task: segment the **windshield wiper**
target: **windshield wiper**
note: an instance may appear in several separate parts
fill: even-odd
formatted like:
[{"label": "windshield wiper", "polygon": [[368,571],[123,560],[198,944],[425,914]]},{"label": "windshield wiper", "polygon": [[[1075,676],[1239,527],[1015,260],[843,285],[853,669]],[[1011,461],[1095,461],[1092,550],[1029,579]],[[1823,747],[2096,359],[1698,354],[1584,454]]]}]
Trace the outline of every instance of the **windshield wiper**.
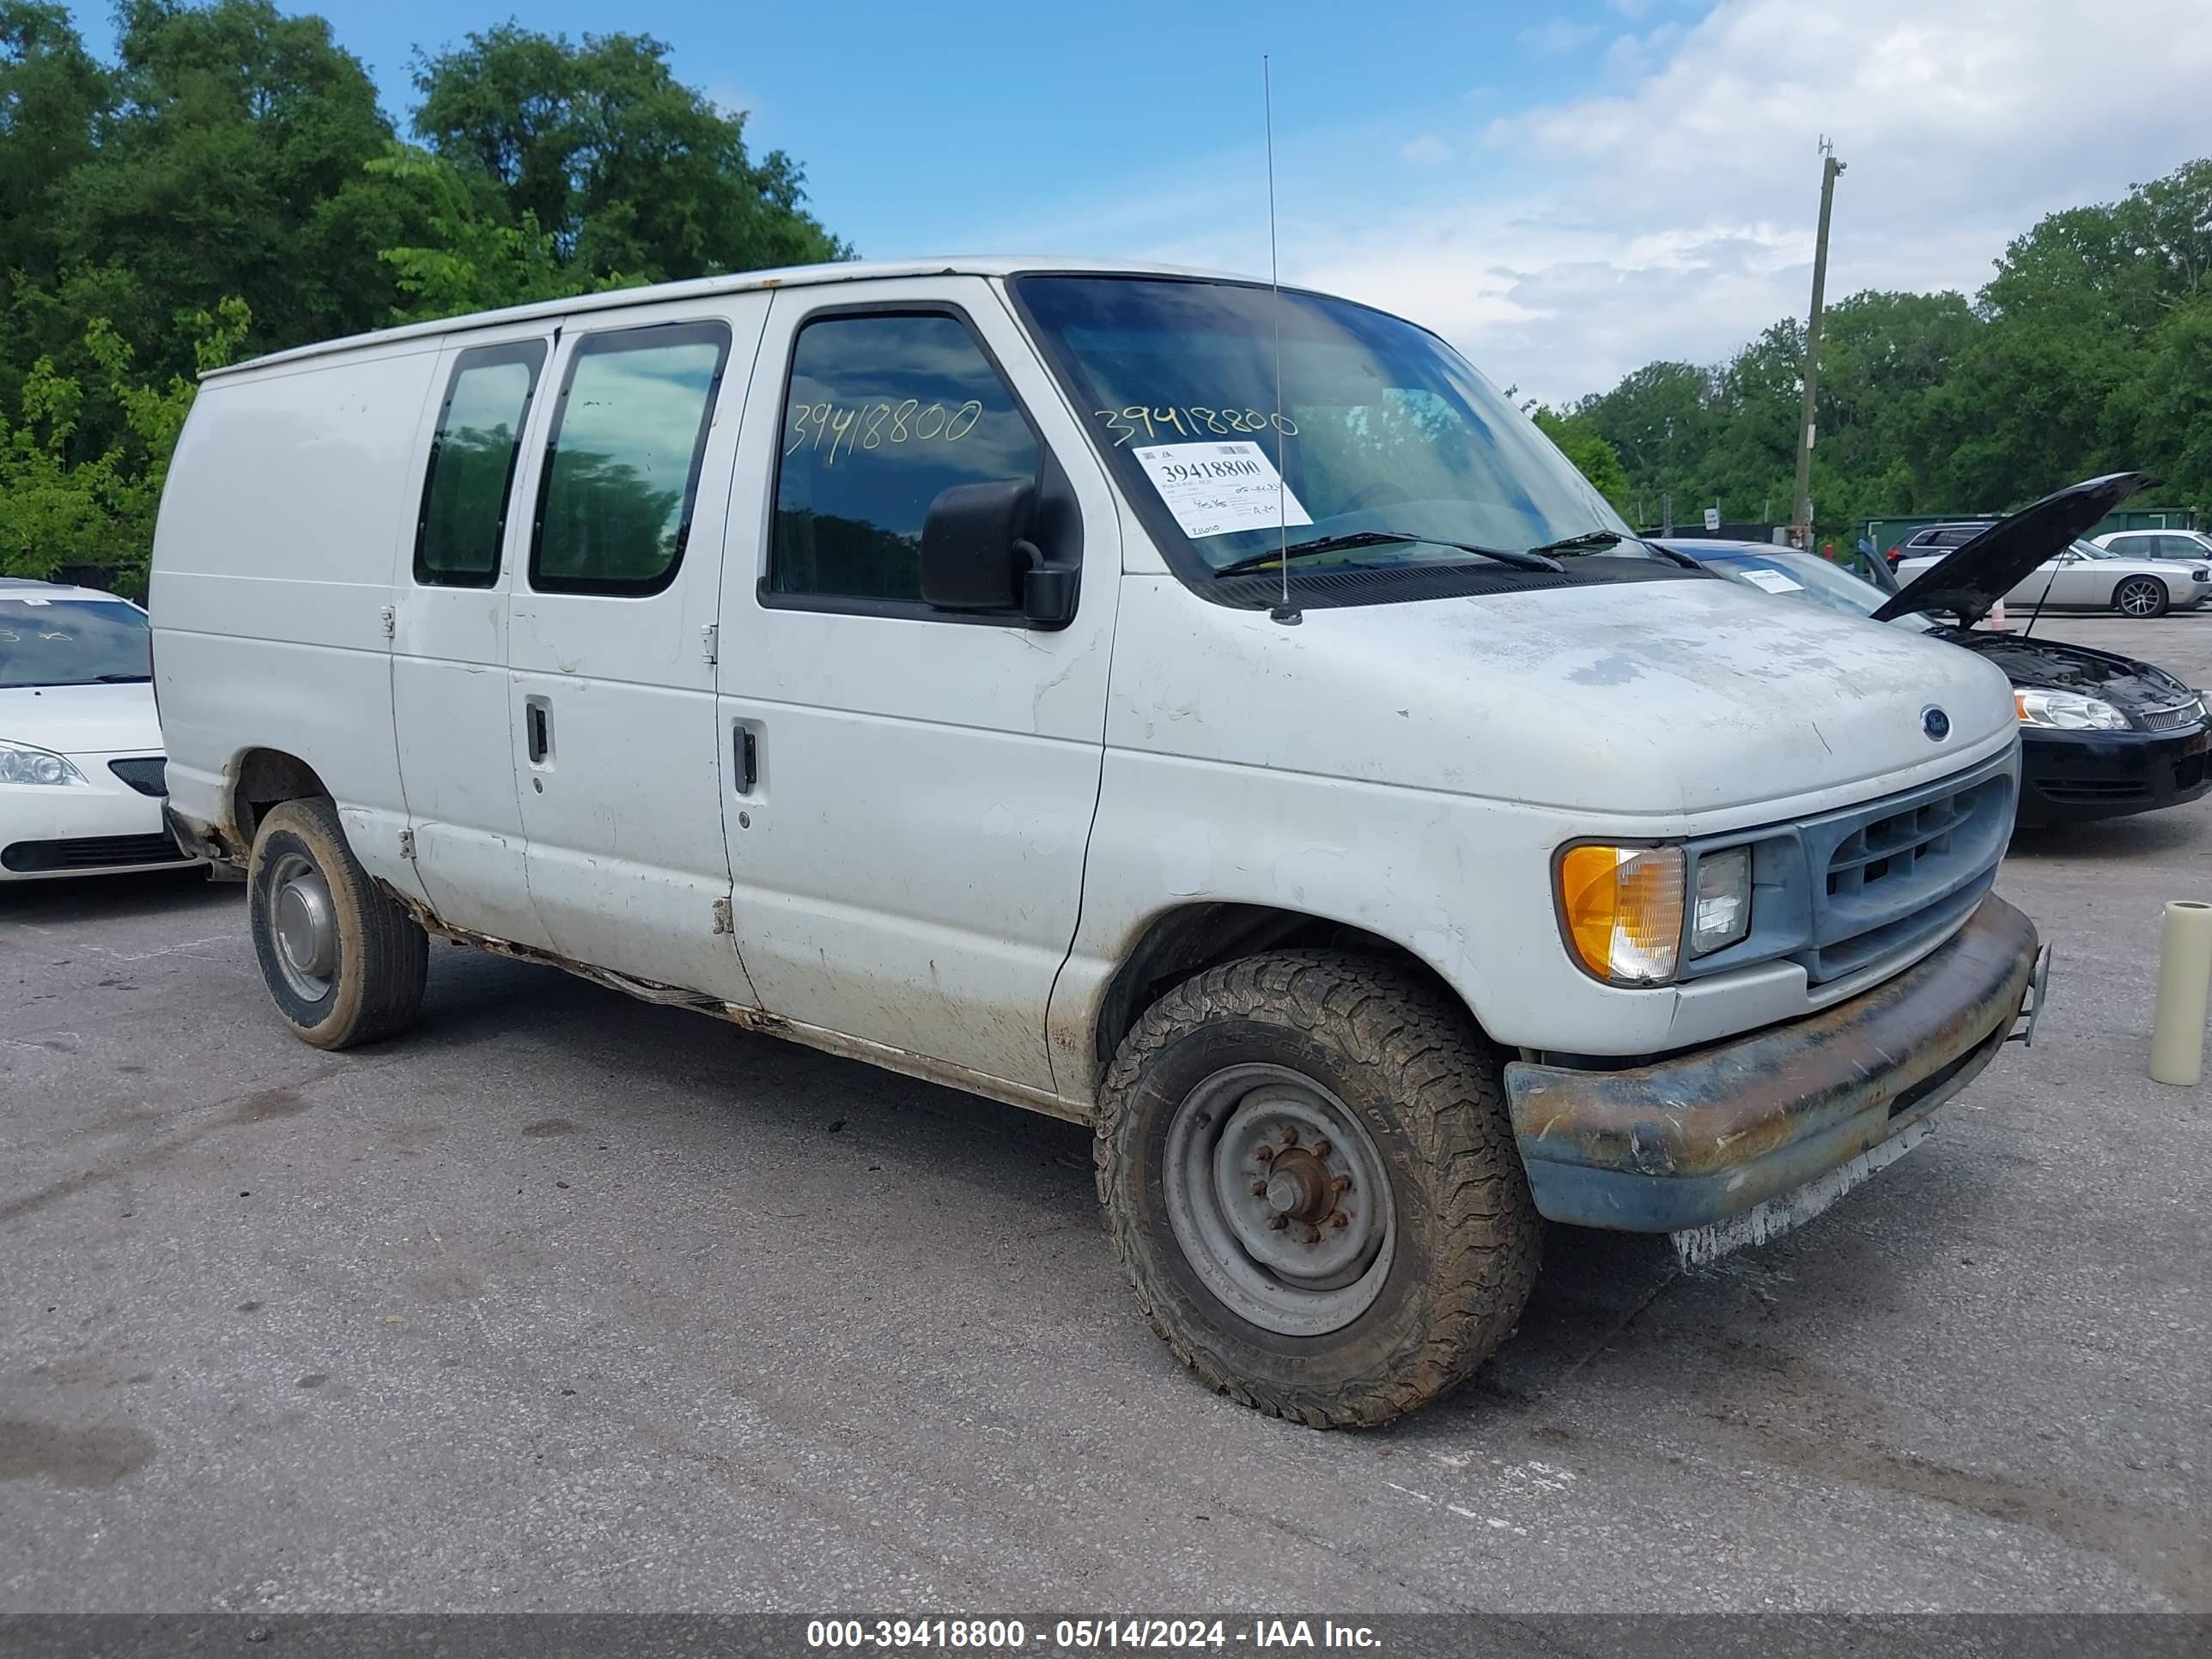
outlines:
[{"label": "windshield wiper", "polygon": [[1528,549],[1531,553],[1547,555],[1593,551],[1630,541],[1659,558],[1684,568],[1702,569],[1696,560],[1659,544],[1604,529],[1595,529]]},{"label": "windshield wiper", "polygon": [[1339,551],[1366,547],[1398,544],[1433,544],[1481,556],[1519,569],[1560,574],[1565,568],[1540,550],[1527,551],[1498,549],[1401,532],[1372,530],[1347,532],[1291,544],[1285,548],[1255,554],[1217,568],[1213,575],[1225,577],[1252,574],[1290,561]]},{"label": "windshield wiper", "polygon": [[149,683],[152,678],[151,674],[130,673],[103,673],[94,677],[94,683],[107,684]]}]

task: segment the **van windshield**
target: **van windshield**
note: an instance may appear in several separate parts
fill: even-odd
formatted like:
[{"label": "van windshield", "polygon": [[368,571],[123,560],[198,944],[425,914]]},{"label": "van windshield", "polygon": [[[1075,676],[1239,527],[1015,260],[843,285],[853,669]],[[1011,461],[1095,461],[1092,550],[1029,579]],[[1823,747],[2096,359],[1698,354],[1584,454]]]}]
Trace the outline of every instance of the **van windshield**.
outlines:
[{"label": "van windshield", "polygon": [[143,682],[151,679],[150,641],[146,616],[134,606],[118,599],[58,599],[0,592],[0,689],[102,683]]},{"label": "van windshield", "polygon": [[1314,295],[1235,283],[1126,276],[1034,276],[1016,279],[1015,296],[1130,497],[1171,562],[1198,577],[1271,564],[1267,555],[1287,541],[1295,570],[1479,563],[1498,579],[1528,579],[1542,561],[1492,564],[1470,557],[1470,548],[1521,552],[1601,532],[1586,547],[1555,550],[1570,567],[1580,555],[1651,558],[1611,507],[1522,414],[1449,347],[1422,328],[1367,307]]}]

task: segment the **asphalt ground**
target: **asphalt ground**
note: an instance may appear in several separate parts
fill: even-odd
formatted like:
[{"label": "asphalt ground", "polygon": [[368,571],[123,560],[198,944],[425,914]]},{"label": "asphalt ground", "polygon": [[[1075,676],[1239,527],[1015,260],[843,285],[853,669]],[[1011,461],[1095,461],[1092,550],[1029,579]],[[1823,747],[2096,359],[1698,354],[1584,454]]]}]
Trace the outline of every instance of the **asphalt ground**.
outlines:
[{"label": "asphalt ground", "polygon": [[[2212,894],[2212,802],[2154,816],[2019,838],[1998,884],[2057,945],[2051,1000],[2033,1051],[2010,1047],[1920,1148],[1798,1234],[1690,1274],[1656,1242],[1556,1231],[1518,1334],[1466,1388],[1387,1431],[1322,1434],[1259,1417],[1204,1390],[1142,1322],[1101,1235],[1084,1131],[599,990],[560,974],[437,945],[425,1018],[406,1039],[343,1056],[302,1047],[278,1025],[251,957],[240,887],[171,878],[0,887],[0,1611],[716,1610],[848,1611],[2212,1609],[2212,1125],[2205,1091],[2159,1087],[2144,1076],[2158,919],[2166,899]],[[2212,685],[2212,615],[2142,623],[2047,618],[2038,632],[2130,650]]]}]

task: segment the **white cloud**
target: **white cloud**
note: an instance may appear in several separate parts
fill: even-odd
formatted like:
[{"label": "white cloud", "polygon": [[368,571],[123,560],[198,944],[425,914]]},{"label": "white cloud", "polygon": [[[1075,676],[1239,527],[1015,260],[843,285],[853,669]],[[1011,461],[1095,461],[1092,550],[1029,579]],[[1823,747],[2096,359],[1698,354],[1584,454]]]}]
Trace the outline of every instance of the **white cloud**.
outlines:
[{"label": "white cloud", "polygon": [[1423,165],[1436,165],[1450,160],[1454,153],[1450,146],[1432,134],[1425,134],[1405,144],[1399,151],[1401,158],[1410,162]]},{"label": "white cloud", "polygon": [[1519,43],[1534,52],[1545,54],[1556,54],[1568,52],[1599,33],[1601,26],[1594,22],[1581,23],[1556,19],[1544,25],[1522,29],[1516,37]]},{"label": "white cloud", "polygon": [[[1285,190],[1280,243],[1285,277],[1367,298],[1439,329],[1498,381],[1554,401],[1598,390],[1657,356],[1715,362],[1807,302],[1820,178],[1816,138],[1829,135],[1849,168],[1837,187],[1830,298],[1868,288],[1977,290],[2007,243],[2047,211],[2107,199],[2212,149],[2212,123],[2201,113],[2212,75],[2212,36],[2198,0],[1989,0],[1972,9],[1929,9],[1923,0],[1723,0],[1698,21],[1650,31],[1601,91],[1489,119],[1459,100],[1426,113],[1424,129],[1454,154],[1434,167],[1382,173],[1405,130],[1277,135]],[[1232,152],[1195,173],[1219,187],[1200,204],[1147,212],[1174,196],[1176,179],[1134,181],[1127,198],[1068,208],[1054,241],[1079,251],[1264,271],[1265,216],[1245,209],[1244,158]]]},{"label": "white cloud", "polygon": [[1607,0],[1611,9],[1623,16],[1632,19],[1639,18],[1650,9],[1653,0]]}]

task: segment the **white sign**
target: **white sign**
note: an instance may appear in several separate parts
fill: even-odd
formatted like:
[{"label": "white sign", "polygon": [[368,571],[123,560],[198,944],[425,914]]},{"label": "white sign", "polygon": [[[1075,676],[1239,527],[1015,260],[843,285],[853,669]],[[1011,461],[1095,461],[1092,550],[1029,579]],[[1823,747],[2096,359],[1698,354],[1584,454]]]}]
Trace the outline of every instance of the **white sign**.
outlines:
[{"label": "white sign", "polygon": [[1771,593],[1779,593],[1802,590],[1802,584],[1778,571],[1747,568],[1744,572],[1746,580]]},{"label": "white sign", "polygon": [[1719,509],[1716,507],[1705,509],[1704,515],[1705,526],[1708,532],[1716,532],[1720,528],[1721,518]]},{"label": "white sign", "polygon": [[1249,441],[1175,444],[1137,448],[1132,452],[1185,534],[1194,539],[1279,526],[1310,526],[1314,520],[1283,481],[1261,445]]}]

